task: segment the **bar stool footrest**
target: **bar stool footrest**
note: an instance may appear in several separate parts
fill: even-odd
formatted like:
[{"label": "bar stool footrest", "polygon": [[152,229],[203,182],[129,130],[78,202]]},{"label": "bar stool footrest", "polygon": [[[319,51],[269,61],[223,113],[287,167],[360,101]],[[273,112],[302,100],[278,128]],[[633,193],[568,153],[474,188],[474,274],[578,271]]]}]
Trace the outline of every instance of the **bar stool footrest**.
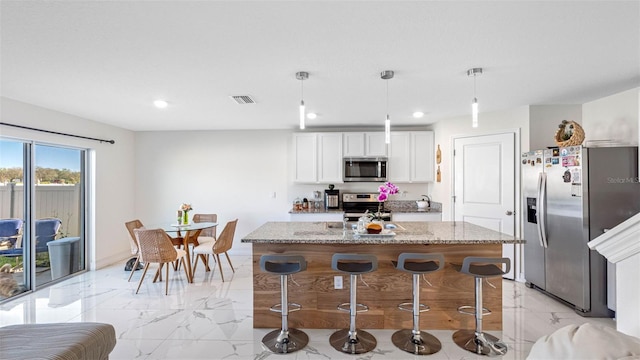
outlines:
[{"label": "bar stool footrest", "polygon": [[[288,303],[289,308],[288,311],[289,313],[293,312],[298,311],[301,309],[301,305],[296,303]],[[282,304],[277,304],[275,305],[271,306],[269,310],[275,312],[282,313]]]},{"label": "bar stool footrest", "polygon": [[373,335],[366,331],[358,329],[356,329],[356,338],[352,340],[348,329],[343,329],[335,332],[330,336],[329,342],[334,349],[340,352],[350,354],[360,354],[368,352],[374,349],[377,345],[377,341]]},{"label": "bar stool footrest", "polygon": [[[472,315],[476,315],[476,310],[475,306],[461,306],[457,308],[457,312],[464,314]],[[482,314],[483,316],[492,314],[491,310],[488,309],[483,307],[483,311]]]},{"label": "bar stool footrest", "polygon": [[[405,302],[407,303],[402,303],[398,305],[398,309],[403,311],[412,312],[413,312],[413,303],[411,302]],[[430,307],[424,304],[419,304],[419,312],[425,312],[430,310]]]},{"label": "bar stool footrest", "polygon": [[[337,306],[337,309],[341,311],[350,312],[350,303],[342,303]],[[369,310],[368,306],[367,306],[363,304],[360,303],[356,304],[356,311],[357,313],[361,312],[365,312]]]},{"label": "bar stool footrest", "polygon": [[442,346],[441,342],[436,337],[429,333],[420,330],[418,337],[415,336],[413,330],[409,329],[403,329],[398,331],[393,334],[391,339],[393,344],[400,349],[415,355],[431,355],[441,350]]},{"label": "bar stool footrest", "polygon": [[480,355],[499,356],[507,354],[507,345],[502,342],[501,340],[494,336],[484,332],[478,334],[473,330],[457,330],[452,336],[455,343],[460,347],[475,354]]},{"label": "bar stool footrest", "polygon": [[289,328],[287,333],[284,335],[281,329],[274,330],[265,335],[262,340],[263,345],[273,353],[284,354],[297,351],[305,347],[309,341],[308,335],[302,331],[294,328]]}]

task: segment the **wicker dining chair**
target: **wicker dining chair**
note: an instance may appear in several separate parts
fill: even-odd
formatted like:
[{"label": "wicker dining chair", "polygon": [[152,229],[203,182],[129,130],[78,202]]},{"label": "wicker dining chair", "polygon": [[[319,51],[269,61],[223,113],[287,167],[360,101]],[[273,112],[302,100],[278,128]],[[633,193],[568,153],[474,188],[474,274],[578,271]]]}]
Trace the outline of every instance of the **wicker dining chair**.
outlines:
[{"label": "wicker dining chair", "polygon": [[172,243],[171,240],[164,230],[160,229],[136,229],[134,231],[139,247],[139,258],[144,264],[144,269],[137,288],[136,293],[138,293],[147,271],[151,263],[159,263],[159,268],[154,281],[159,276],[161,277],[161,269],[166,263],[166,287],[165,294],[168,295],[169,281],[169,263],[180,260],[184,269],[188,281],[189,277],[184,258],[186,254],[185,250],[175,248]]},{"label": "wicker dining chair", "polygon": [[205,264],[208,264],[209,255],[213,255],[217,262],[221,275],[222,280],[224,283],[224,277],[220,260],[219,254],[224,253],[233,272],[236,273],[229,257],[228,252],[231,248],[233,244],[233,240],[238,219],[236,219],[228,222],[218,238],[214,243],[204,243],[194,247],[193,251],[196,256],[193,268],[192,274],[195,273],[198,261],[198,259],[202,257]]},{"label": "wicker dining chair", "polygon": [[138,242],[135,235],[134,230],[137,229],[143,229],[144,227],[140,220],[136,219],[125,223],[125,225],[130,235],[130,240],[131,254],[134,255],[136,260],[128,278],[129,283],[134,273],[135,272],[140,261],[139,254],[139,249]]},{"label": "wicker dining chair", "polygon": [[[215,242],[217,238],[216,231],[216,227],[207,228],[202,230],[199,237],[197,238],[198,244]],[[217,223],[217,214],[194,214],[193,219],[193,223],[208,222],[212,222]]]}]

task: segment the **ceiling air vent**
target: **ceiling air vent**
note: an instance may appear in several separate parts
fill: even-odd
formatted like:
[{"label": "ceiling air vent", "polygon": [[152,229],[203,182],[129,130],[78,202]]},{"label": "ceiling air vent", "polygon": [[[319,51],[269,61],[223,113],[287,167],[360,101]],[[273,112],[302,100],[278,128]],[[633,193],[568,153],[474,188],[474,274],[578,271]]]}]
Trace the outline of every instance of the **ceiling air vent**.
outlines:
[{"label": "ceiling air vent", "polygon": [[230,96],[237,104],[254,104],[257,102],[249,95],[234,95]]}]

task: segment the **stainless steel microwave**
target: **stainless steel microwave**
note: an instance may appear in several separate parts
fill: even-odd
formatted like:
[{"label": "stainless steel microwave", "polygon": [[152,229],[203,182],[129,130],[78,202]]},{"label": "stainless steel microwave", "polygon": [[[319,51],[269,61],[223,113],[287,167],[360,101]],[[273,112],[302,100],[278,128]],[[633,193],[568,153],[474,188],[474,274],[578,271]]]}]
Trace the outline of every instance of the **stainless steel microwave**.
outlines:
[{"label": "stainless steel microwave", "polygon": [[387,165],[388,159],[385,157],[348,157],[343,159],[343,180],[346,182],[382,182],[387,181]]}]

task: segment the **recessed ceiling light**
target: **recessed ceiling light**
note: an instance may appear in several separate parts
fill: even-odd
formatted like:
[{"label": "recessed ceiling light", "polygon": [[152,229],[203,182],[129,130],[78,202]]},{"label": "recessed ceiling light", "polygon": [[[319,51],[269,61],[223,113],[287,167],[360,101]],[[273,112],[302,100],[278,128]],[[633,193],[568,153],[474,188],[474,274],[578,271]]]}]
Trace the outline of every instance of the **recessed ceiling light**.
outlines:
[{"label": "recessed ceiling light", "polygon": [[310,119],[315,119],[317,118],[317,114],[315,113],[310,113],[312,112],[308,113],[307,114],[307,118]]},{"label": "recessed ceiling light", "polygon": [[424,113],[420,111],[417,111],[413,113],[413,117],[416,118],[422,118],[424,115]]},{"label": "recessed ceiling light", "polygon": [[168,102],[164,100],[156,100],[155,99],[154,104],[157,108],[162,109],[166,108],[168,106]]}]

